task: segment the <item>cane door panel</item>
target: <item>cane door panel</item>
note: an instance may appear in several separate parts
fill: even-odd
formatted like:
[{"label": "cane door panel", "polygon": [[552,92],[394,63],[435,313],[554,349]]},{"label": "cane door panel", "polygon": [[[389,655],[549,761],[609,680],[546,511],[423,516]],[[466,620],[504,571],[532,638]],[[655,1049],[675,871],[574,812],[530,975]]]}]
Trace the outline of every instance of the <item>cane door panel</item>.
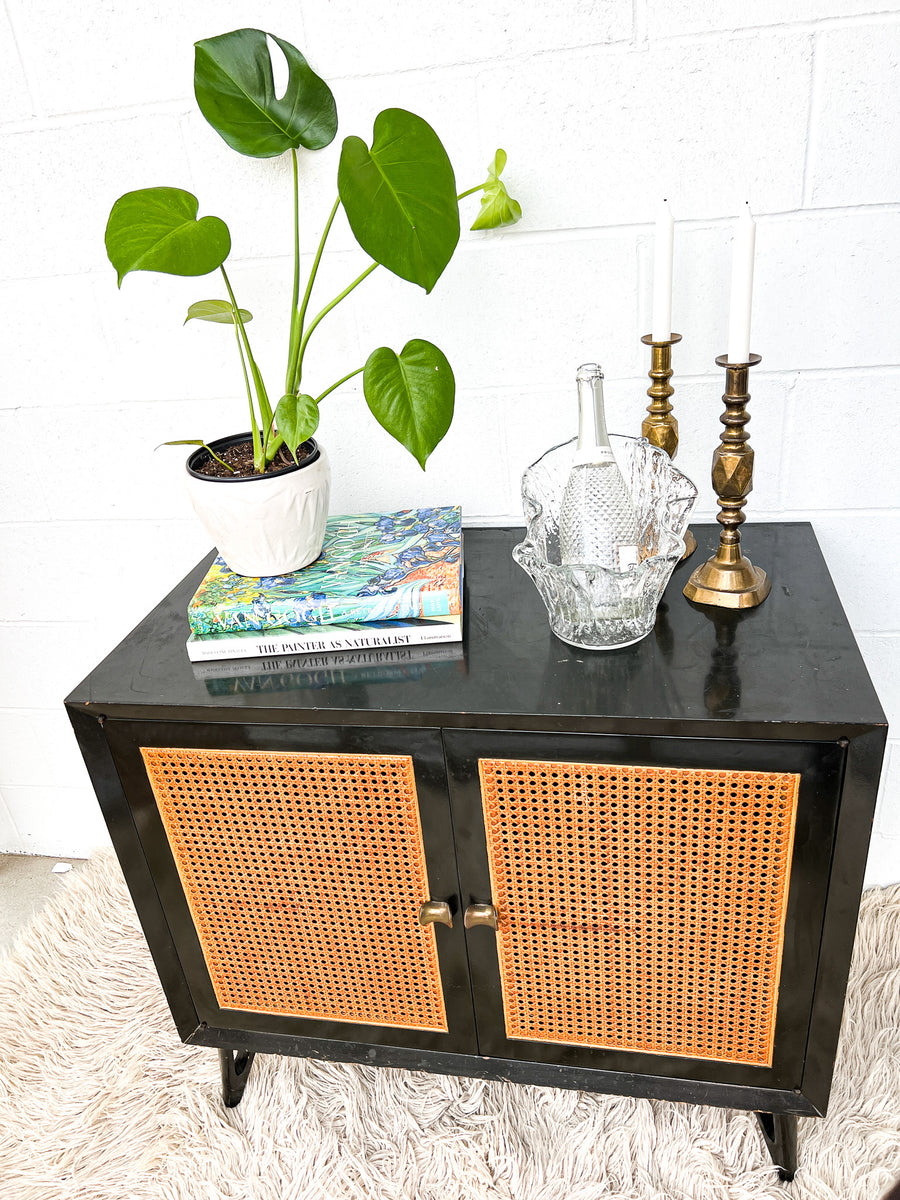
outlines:
[{"label": "cane door panel", "polygon": [[336,728],[155,726],[145,732],[136,724],[113,731],[114,752],[133,780],[126,788],[140,835],[160,888],[176,948],[188,974],[198,1011],[211,1026],[471,1052],[475,1048],[462,927],[418,923],[423,902],[438,899],[458,907],[448,799],[443,782],[440,737],[435,731],[378,732]]},{"label": "cane door panel", "polygon": [[475,927],[468,934],[480,1050],[489,1055],[783,1086],[799,1086],[808,1023],[827,870],[812,869],[830,850],[842,756],[839,746],[446,731],[464,903],[492,902],[498,913],[498,931]]}]

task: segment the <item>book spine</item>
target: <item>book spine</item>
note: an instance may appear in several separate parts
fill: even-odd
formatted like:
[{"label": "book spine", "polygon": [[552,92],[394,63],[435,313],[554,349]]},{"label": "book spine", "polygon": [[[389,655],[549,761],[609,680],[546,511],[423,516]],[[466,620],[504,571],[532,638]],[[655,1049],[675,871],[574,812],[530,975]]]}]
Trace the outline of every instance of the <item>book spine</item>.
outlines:
[{"label": "book spine", "polygon": [[428,627],[391,631],[345,630],[330,632],[328,626],[317,627],[316,631],[293,636],[290,630],[278,630],[279,636],[254,638],[240,637],[231,638],[226,634],[217,634],[187,641],[188,658],[193,662],[298,654],[331,652],[360,648],[376,649],[457,641],[461,641],[461,624],[458,619]]},{"label": "book spine", "polygon": [[[304,624],[325,628],[329,624],[378,620],[401,620],[444,617],[460,611],[460,596],[458,592],[445,590],[426,590],[416,587],[384,596],[338,598],[324,601],[317,606],[304,612]],[[232,614],[211,607],[197,606],[188,610],[188,618],[192,632],[200,636],[227,636],[229,624],[233,621],[233,632],[256,629],[264,635],[267,627],[262,621],[257,622],[245,608],[236,608]],[[289,627],[290,611],[286,606],[276,604],[272,606],[273,616],[286,624],[275,626],[279,631]],[[226,629],[220,630],[224,622]]]}]

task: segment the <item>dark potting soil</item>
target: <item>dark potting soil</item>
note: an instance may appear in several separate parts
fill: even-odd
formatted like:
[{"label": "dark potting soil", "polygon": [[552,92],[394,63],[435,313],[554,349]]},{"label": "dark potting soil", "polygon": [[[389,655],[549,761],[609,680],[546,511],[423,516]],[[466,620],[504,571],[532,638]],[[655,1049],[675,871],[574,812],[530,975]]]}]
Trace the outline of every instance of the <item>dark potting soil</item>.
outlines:
[{"label": "dark potting soil", "polygon": [[[253,452],[252,442],[247,441],[237,443],[222,451],[216,451],[217,455],[233,470],[228,470],[219,462],[207,455],[194,469],[200,474],[215,477],[225,477],[230,478],[254,475]],[[267,465],[266,473],[270,474],[282,468],[294,465],[294,459],[286,447],[282,445],[272,462]],[[310,455],[310,448],[304,443],[297,449],[297,459],[301,463]]]}]

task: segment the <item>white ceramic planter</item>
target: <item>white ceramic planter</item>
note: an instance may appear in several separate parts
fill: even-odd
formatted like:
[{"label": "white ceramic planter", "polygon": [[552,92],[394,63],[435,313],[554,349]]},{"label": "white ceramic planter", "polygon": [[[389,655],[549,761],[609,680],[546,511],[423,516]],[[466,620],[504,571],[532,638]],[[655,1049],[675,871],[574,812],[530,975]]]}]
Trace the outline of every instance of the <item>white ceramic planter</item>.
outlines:
[{"label": "white ceramic planter", "polygon": [[[206,450],[200,449],[191,454],[187,463],[187,491],[194,510],[229,567],[238,574],[252,577],[278,575],[300,569],[317,559],[322,550],[330,493],[330,468],[325,450],[310,438],[313,453],[298,465],[293,465],[265,475],[217,478],[199,474],[193,467],[206,456]],[[220,439],[209,444],[216,453],[237,442],[249,439],[248,433]]]}]

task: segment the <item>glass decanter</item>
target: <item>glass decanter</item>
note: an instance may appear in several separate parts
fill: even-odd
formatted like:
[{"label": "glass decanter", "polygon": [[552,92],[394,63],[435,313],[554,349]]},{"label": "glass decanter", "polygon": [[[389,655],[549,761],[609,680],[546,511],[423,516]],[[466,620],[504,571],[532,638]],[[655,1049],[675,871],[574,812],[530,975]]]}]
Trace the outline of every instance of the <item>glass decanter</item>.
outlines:
[{"label": "glass decanter", "polygon": [[603,396],[603,372],[596,363],[581,365],[576,374],[579,408],[579,431],[576,451],[563,496],[559,527],[561,559],[563,565],[596,565],[612,571],[626,571],[640,563],[638,525],[629,490],[613,455],[606,426]]}]

